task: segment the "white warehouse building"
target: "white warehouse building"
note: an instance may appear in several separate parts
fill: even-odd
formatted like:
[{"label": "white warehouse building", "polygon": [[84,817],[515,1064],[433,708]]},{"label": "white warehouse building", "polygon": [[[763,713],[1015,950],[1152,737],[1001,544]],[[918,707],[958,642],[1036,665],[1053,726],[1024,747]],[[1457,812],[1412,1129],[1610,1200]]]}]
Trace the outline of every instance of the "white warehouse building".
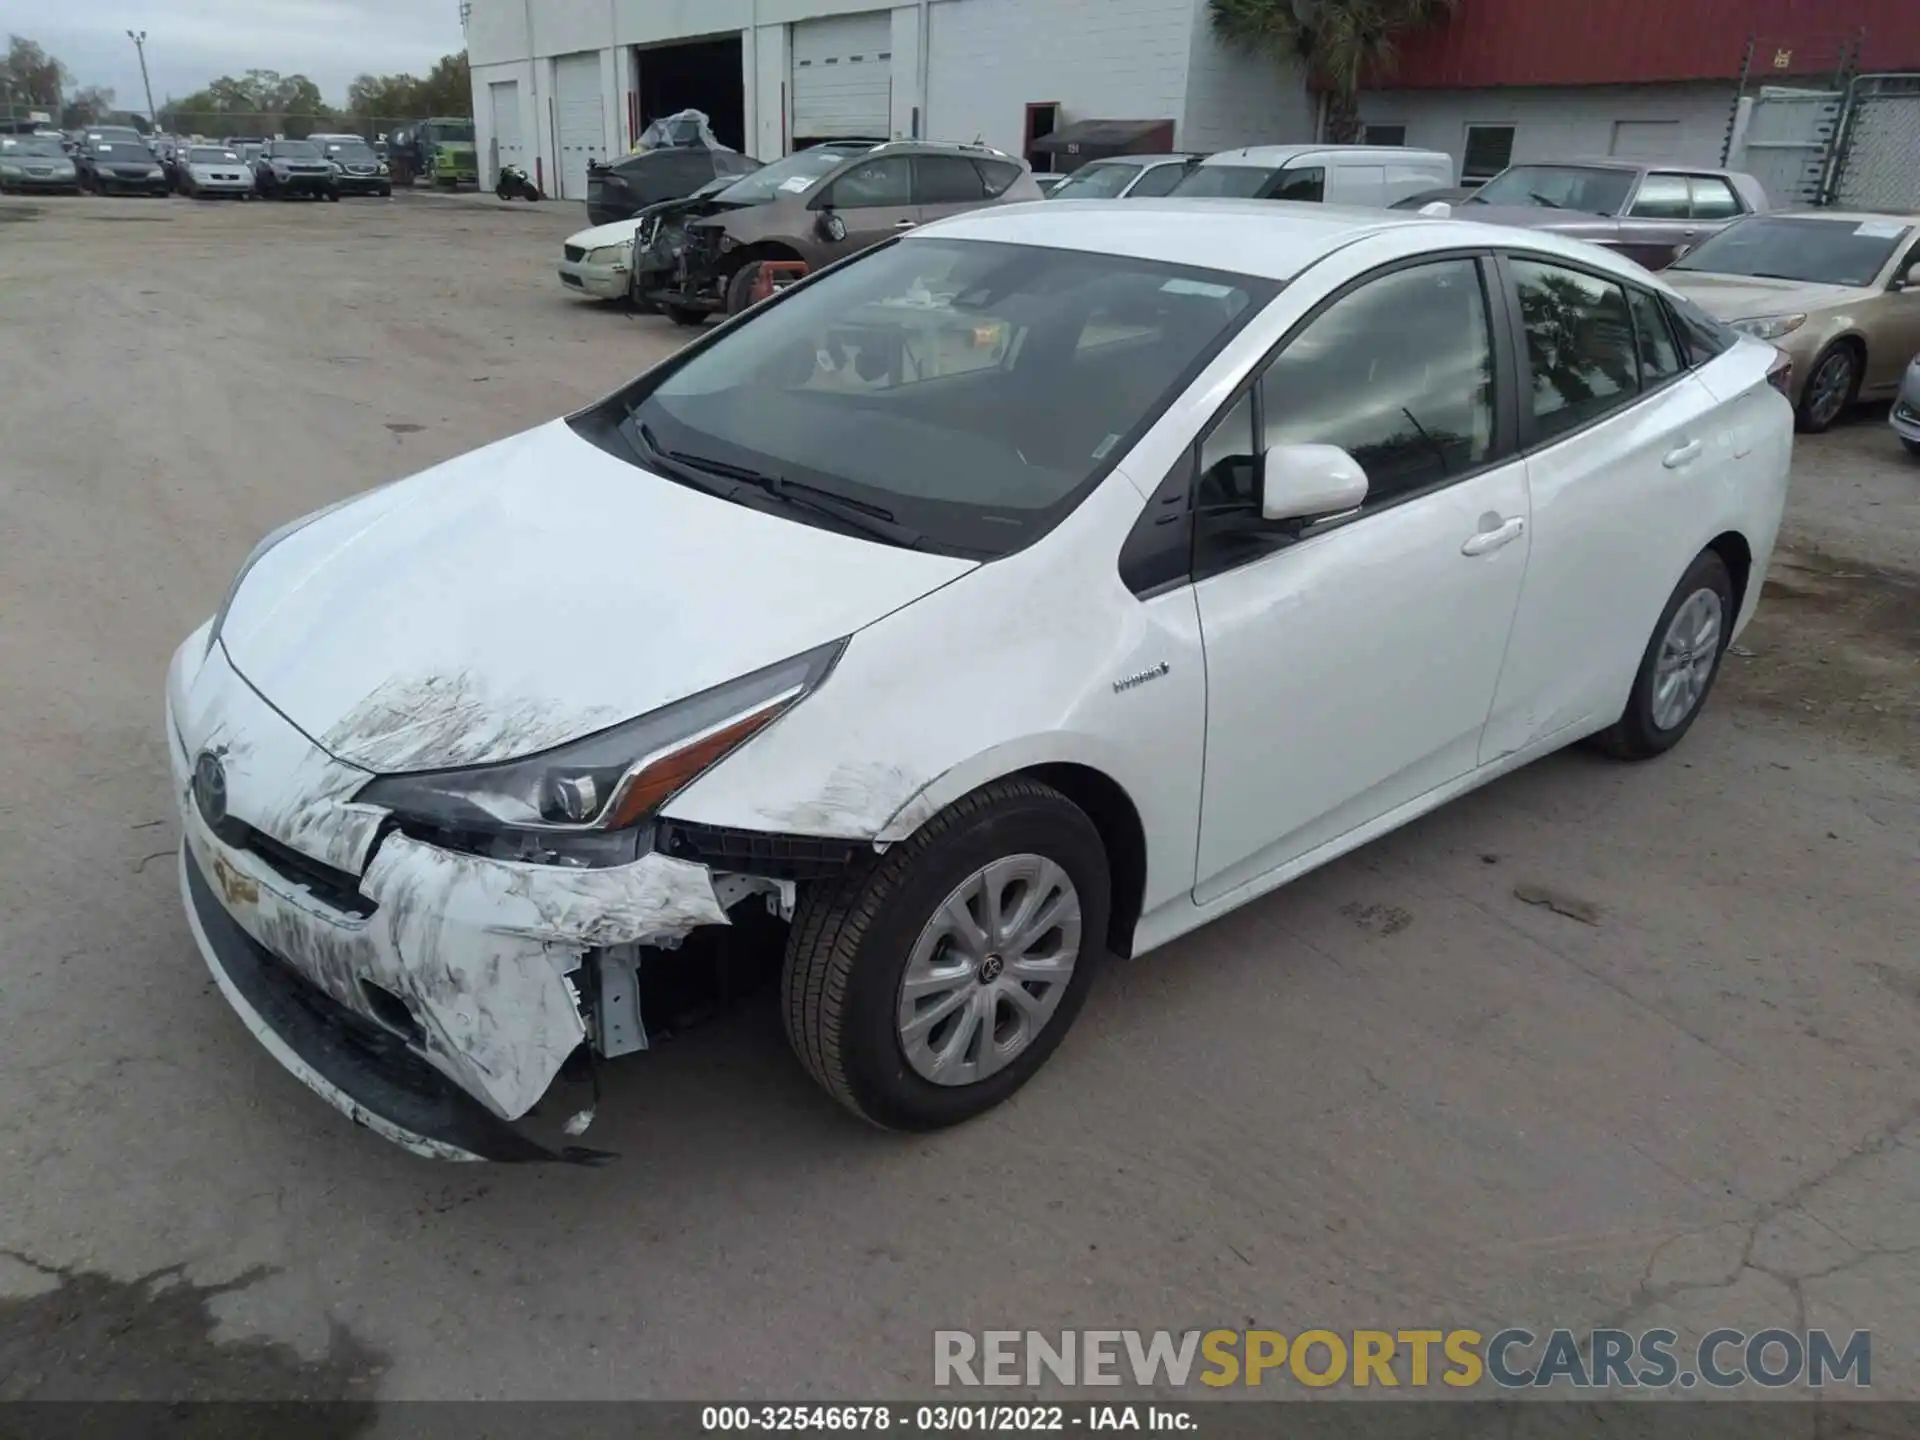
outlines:
[{"label": "white warehouse building", "polygon": [[628,152],[645,124],[686,107],[706,112],[721,142],[767,161],[831,137],[979,141],[1051,168],[1068,169],[1095,146],[1062,155],[1057,166],[1033,142],[1054,133],[1062,145],[1090,121],[1138,122],[1103,130],[1108,140],[1196,151],[1313,139],[1315,108],[1302,77],[1271,61],[1227,50],[1210,31],[1206,0],[920,0],[877,9],[873,0],[471,0],[467,33],[483,179],[490,181],[498,163],[519,163],[557,198],[585,198],[587,162]]}]

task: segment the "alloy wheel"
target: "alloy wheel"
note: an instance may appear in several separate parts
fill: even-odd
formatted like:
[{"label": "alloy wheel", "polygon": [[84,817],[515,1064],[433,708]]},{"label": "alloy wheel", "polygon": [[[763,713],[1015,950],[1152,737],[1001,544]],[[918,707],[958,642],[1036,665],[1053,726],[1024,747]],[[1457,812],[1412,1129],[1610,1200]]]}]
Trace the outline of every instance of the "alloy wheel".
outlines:
[{"label": "alloy wheel", "polygon": [[1684,723],[1703,699],[1718,661],[1724,614],[1721,597],[1713,589],[1701,588],[1689,596],[1674,615],[1662,639],[1655,667],[1651,697],[1651,718],[1662,731],[1670,731]]}]

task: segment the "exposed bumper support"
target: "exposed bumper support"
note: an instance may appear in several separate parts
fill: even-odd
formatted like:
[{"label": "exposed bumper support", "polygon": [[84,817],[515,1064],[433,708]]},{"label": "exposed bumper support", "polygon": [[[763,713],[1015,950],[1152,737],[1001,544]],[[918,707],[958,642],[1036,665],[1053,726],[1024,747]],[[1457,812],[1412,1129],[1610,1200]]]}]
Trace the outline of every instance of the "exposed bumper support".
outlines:
[{"label": "exposed bumper support", "polygon": [[536,1142],[471,1098],[401,1043],[304,982],[257,943],[227,914],[212,892],[188,845],[182,845],[180,869],[184,906],[200,950],[221,991],[248,1029],[287,1070],[349,1118],[416,1154],[433,1159],[469,1161],[604,1163],[612,1155],[577,1146],[556,1150]]}]

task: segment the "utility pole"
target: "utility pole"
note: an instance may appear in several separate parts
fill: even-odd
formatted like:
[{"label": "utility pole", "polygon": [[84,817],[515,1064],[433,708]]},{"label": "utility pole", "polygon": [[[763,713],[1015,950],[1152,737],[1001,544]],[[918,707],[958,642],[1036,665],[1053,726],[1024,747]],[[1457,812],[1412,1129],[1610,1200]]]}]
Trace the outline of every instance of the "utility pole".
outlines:
[{"label": "utility pole", "polygon": [[153,128],[157,131],[157,114],[154,108],[144,51],[146,32],[142,30],[137,32],[130,29],[125,32],[135,44],[139,57],[144,89],[149,110],[149,118]]}]

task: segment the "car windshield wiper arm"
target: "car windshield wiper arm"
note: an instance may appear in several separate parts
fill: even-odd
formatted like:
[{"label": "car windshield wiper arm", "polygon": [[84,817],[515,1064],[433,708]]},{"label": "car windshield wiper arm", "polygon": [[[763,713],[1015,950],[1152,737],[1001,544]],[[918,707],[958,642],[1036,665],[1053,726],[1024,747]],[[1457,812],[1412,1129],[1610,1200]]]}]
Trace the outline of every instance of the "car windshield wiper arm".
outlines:
[{"label": "car windshield wiper arm", "polygon": [[1537,192],[1529,191],[1529,197],[1540,205],[1558,210],[1567,207]]},{"label": "car windshield wiper arm", "polygon": [[891,510],[780,476],[681,451],[668,451],[665,458],[691,468],[756,486],[776,500],[835,520],[852,529],[903,548],[915,548],[924,542],[923,534],[896,522]]},{"label": "car windshield wiper arm", "polygon": [[738,492],[738,486],[719,486],[682,462],[677,463],[674,455],[661,447],[650,428],[643,423],[634,423],[631,434],[623,427],[613,427],[628,443],[642,462],[662,472],[675,481],[708,494],[729,499]]}]

